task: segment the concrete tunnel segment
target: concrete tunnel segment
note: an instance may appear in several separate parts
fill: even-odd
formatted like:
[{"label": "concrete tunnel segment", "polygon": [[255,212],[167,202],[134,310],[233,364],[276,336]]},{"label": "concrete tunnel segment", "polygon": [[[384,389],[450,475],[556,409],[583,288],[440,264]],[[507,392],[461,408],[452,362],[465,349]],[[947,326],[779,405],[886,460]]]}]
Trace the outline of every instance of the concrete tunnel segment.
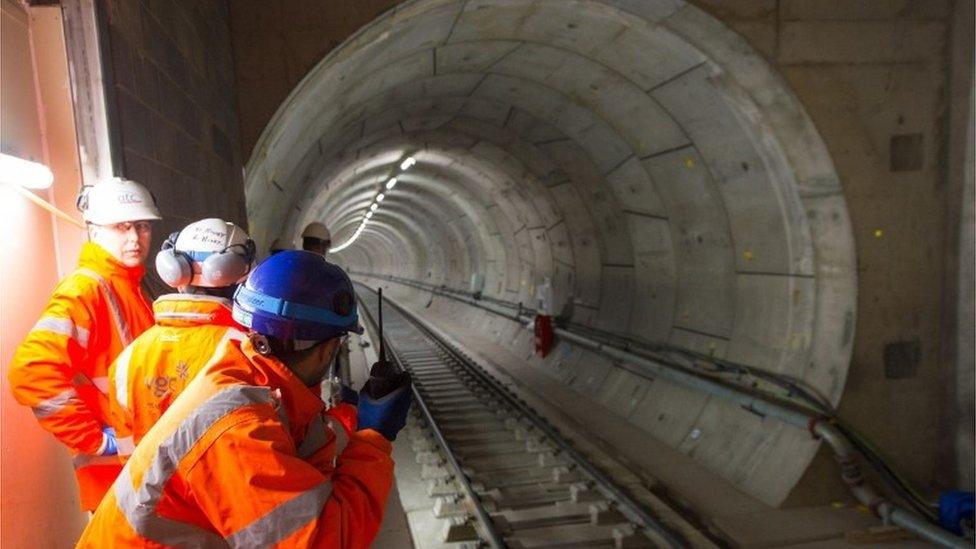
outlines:
[{"label": "concrete tunnel segment", "polygon": [[[840,183],[822,140],[788,85],[741,37],[695,7],[678,0],[539,0],[517,3],[488,0],[421,0],[400,4],[357,32],[314,67],[283,103],[263,133],[246,168],[245,185],[251,232],[262,247],[278,236],[295,239],[306,222],[319,219],[330,225],[336,245],[354,233],[372,198],[407,155],[418,160],[386,198],[359,239],[336,259],[347,268],[465,289],[472,274],[485,275],[485,296],[530,303],[536,283],[551,278],[557,303],[570,307],[573,321],[647,341],[669,343],[800,379],[836,405],[841,398],[851,358],[856,301],[855,245]],[[664,381],[646,382],[591,354],[570,349],[539,363],[587,397],[718,473],[743,490],[773,506],[782,502],[801,478],[820,445],[807,434]],[[531,348],[531,338],[503,338],[506,344]],[[489,313],[472,309],[467,316],[484,324]]]}]

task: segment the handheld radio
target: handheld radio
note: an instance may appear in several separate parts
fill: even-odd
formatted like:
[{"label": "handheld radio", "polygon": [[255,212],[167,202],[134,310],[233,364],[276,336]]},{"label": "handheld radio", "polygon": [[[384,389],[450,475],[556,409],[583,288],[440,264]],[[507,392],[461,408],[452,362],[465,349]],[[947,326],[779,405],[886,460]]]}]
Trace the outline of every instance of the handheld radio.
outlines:
[{"label": "handheld radio", "polygon": [[378,288],[378,331],[380,348],[378,361],[372,365],[369,378],[362,390],[372,398],[377,400],[391,393],[409,381],[409,375],[386,359],[385,340],[383,336],[383,299],[382,288]]}]

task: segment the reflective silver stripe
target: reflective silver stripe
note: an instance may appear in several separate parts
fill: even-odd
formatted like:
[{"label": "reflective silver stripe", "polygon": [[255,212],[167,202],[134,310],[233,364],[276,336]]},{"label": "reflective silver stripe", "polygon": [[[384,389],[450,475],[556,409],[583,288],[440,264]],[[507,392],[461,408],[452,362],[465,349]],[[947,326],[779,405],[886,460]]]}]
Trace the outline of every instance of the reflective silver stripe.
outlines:
[{"label": "reflective silver stripe", "polygon": [[270,547],[281,542],[320,516],[325,504],[332,492],[332,482],[325,481],[320,484],[280,504],[266,514],[232,535],[226,538],[227,543],[234,548]]},{"label": "reflective silver stripe", "polygon": [[154,314],[157,320],[192,320],[209,321],[213,319],[214,315],[207,313],[185,312],[158,312]]},{"label": "reflective silver stripe", "polygon": [[335,438],[335,450],[331,458],[334,463],[337,458],[345,449],[349,440],[344,427],[337,419],[329,416],[324,417],[320,415],[313,419],[306,429],[305,437],[297,452],[302,459],[307,459],[326,446],[330,439],[330,434]]},{"label": "reflective silver stripe", "polygon": [[284,429],[289,435],[291,438],[291,425],[290,418],[287,413],[283,405],[277,398],[274,402],[274,407],[277,414],[281,422]]},{"label": "reflective silver stripe", "polygon": [[128,385],[130,361],[133,348],[132,344],[125,348],[115,360],[115,370],[114,374],[115,380],[115,397],[116,401],[124,410],[128,411],[129,407],[129,391]]},{"label": "reflective silver stripe", "polygon": [[92,384],[102,393],[107,396],[110,388],[109,385],[109,381],[107,376],[98,376],[91,379]]},{"label": "reflective silver stripe", "polygon": [[129,460],[113,485],[119,508],[131,526],[140,536],[167,546],[223,549],[227,548],[227,542],[217,534],[191,524],[160,516],[155,513],[155,508],[161,495],[161,487],[154,493],[147,492],[143,486],[137,494],[133,489]]},{"label": "reflective silver stripe", "polygon": [[126,456],[130,455],[134,452],[135,446],[134,439],[131,435],[126,437],[118,437],[116,440],[117,447],[119,455]]},{"label": "reflective silver stripe", "polygon": [[40,319],[31,330],[32,332],[43,331],[64,335],[74,340],[83,348],[87,348],[90,335],[89,330],[76,326],[72,320],[68,318],[55,317],[47,316]]},{"label": "reflective silver stripe", "polygon": [[156,510],[165,486],[177,469],[180,462],[199,440],[217,421],[236,410],[252,404],[269,404],[271,400],[270,390],[265,387],[235,385],[221,391],[194,409],[172,434],[158,446],[152,463],[144,474],[138,490],[133,487],[130,469],[132,461],[128,462],[114,486],[118,506],[135,532],[143,537],[165,545],[203,547],[226,547],[226,542],[214,533],[189,524],[158,516]]},{"label": "reflective silver stripe", "polygon": [[[232,310],[232,301],[226,298],[206,295],[186,294],[166,294],[156,299],[156,303],[171,301],[182,302],[189,301],[213,303],[219,304],[229,310]],[[155,319],[191,320],[210,321],[215,315],[213,313],[162,311],[164,312],[154,312]]]},{"label": "reflective silver stripe", "polygon": [[76,273],[94,280],[97,282],[105,293],[109,303],[118,334],[124,345],[128,345],[133,340],[128,326],[122,313],[118,298],[115,293],[103,277],[91,269],[85,268],[79,268]]},{"label": "reflective silver stripe", "polygon": [[105,456],[97,455],[77,455],[72,460],[74,468],[77,469],[84,467],[98,465],[121,465],[120,459],[114,455]]},{"label": "reflective silver stripe", "polygon": [[231,299],[203,294],[189,294],[172,293],[159,296],[156,300],[156,302],[174,301],[191,301],[216,303],[224,306],[230,310],[234,304]]},{"label": "reflective silver stripe", "polygon": [[32,407],[32,411],[37,419],[44,419],[58,413],[70,404],[80,404],[82,403],[77,394],[76,390],[72,388],[64,391],[55,396],[40,402]]},{"label": "reflective silver stripe", "polygon": [[327,427],[321,415],[317,415],[309,424],[306,429],[304,440],[297,450],[299,457],[306,459],[313,455],[327,444],[328,440],[328,436],[326,431]]},{"label": "reflective silver stripe", "polygon": [[349,440],[346,430],[342,424],[335,417],[328,416],[327,421],[329,426],[336,436],[336,448],[335,453],[336,457],[342,454],[348,444]]}]

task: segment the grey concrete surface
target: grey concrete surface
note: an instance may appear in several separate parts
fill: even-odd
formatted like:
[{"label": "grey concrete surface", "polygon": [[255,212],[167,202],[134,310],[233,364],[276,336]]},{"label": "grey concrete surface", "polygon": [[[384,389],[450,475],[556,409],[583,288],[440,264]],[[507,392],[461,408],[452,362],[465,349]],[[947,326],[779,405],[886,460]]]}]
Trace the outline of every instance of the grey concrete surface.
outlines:
[{"label": "grey concrete surface", "polygon": [[[584,405],[576,391],[554,381],[560,372],[535,367],[484,332],[456,329],[456,318],[463,305],[439,298],[429,307],[425,307],[425,298],[409,288],[373,279],[365,279],[374,286],[383,285],[385,295],[413,312],[422,314],[429,327],[469,353],[472,358],[542,414],[579,449],[595,460],[606,471],[627,471],[619,477],[631,476],[633,482],[655,490],[657,494],[668,494],[710,530],[733,547],[875,547],[912,549],[931,546],[914,538],[886,540],[876,536],[885,531],[879,520],[847,496],[825,504],[776,509],[745,493],[707,467],[686,458],[685,454],[640,431],[630,422],[619,422],[619,416],[605,408]],[[692,547],[707,546],[705,541],[691,536]],[[524,327],[509,321],[511,330],[526,331]],[[611,457],[604,455],[605,449],[612,449]],[[699,437],[709,437],[713,433],[703,432]]]},{"label": "grey concrete surface", "polygon": [[[485,275],[485,295],[529,303],[542,280],[551,278],[557,307],[575,321],[650,341],[665,341],[800,378],[835,403],[840,399],[850,358],[855,301],[853,241],[844,201],[829,155],[791,91],[743,39],[695,7],[676,1],[632,2],[495,2],[410,1],[383,15],[321,61],[293,91],[258,142],[247,168],[246,189],[252,233],[264,245],[283,231],[290,238],[310,219],[326,219],[338,245],[355,232],[371,202],[403,158],[413,155],[418,161],[388,193],[357,244],[338,254],[341,264],[463,289],[473,273]],[[654,383],[628,418],[768,503],[783,502],[817,451],[817,443],[757,423],[743,412],[695,395],[683,400],[675,389]],[[567,376],[578,390],[599,402],[611,402],[617,395],[605,382],[621,378],[612,364],[586,360],[586,375]],[[531,342],[522,337],[512,344],[520,355]],[[715,434],[690,441],[689,433],[704,429]],[[471,326],[491,324],[492,320],[472,318]],[[570,351],[569,363],[580,364],[580,354]],[[672,419],[658,422],[659,409]]]}]

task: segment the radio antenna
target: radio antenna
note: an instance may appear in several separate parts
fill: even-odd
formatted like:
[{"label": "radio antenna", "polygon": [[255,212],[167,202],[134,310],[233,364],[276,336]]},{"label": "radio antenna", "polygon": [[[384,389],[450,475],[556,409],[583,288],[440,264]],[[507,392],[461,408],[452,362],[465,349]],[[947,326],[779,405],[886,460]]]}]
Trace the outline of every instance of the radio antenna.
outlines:
[{"label": "radio antenna", "polygon": [[386,362],[385,343],[383,335],[383,292],[382,287],[378,287],[378,321],[379,327],[378,327],[380,351],[379,354],[379,362]]}]

